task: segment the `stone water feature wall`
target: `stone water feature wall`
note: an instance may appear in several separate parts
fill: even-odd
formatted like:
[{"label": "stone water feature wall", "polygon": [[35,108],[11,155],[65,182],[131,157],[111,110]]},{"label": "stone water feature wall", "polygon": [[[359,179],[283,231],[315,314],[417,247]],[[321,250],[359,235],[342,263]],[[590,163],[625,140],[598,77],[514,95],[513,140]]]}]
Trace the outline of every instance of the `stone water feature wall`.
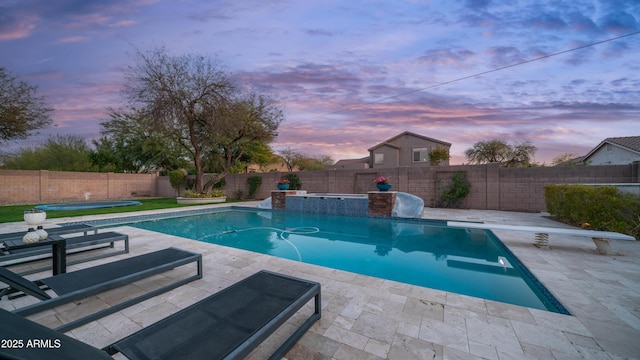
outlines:
[{"label": "stone water feature wall", "polygon": [[283,191],[275,190],[271,192],[272,204],[272,209],[285,210],[294,212],[344,216],[352,216],[391,217],[396,198],[396,192],[387,192],[371,191],[365,196],[348,196],[348,194],[324,194],[298,195],[295,191],[287,190]]},{"label": "stone water feature wall", "polygon": [[311,196],[305,195],[299,195],[287,196],[286,205],[284,208],[288,211],[307,213],[324,214],[343,216],[368,216],[368,200],[366,196],[340,196],[338,193],[333,195],[315,195]]}]

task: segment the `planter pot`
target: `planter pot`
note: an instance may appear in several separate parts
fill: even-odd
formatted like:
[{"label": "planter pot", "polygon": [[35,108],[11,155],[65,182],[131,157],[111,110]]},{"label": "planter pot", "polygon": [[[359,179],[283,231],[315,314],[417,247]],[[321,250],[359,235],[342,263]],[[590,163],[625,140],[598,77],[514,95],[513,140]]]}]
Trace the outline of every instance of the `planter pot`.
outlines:
[{"label": "planter pot", "polygon": [[39,236],[39,240],[44,240],[48,237],[48,233],[43,228],[43,226],[38,226],[35,232]]},{"label": "planter pot", "polygon": [[390,184],[376,184],[378,191],[389,191],[391,189],[392,185]]},{"label": "planter pot", "polygon": [[285,190],[289,189],[289,184],[277,184],[277,188],[280,190]]},{"label": "planter pot", "polygon": [[24,235],[23,239],[23,243],[28,244],[34,243],[39,241],[40,240],[40,236],[37,233],[33,228],[29,228],[28,232]]},{"label": "planter pot", "polygon": [[177,203],[180,204],[199,204],[220,203],[225,202],[227,198],[225,197],[202,198],[189,198],[177,197]]},{"label": "planter pot", "polygon": [[46,219],[46,212],[42,211],[38,211],[28,210],[24,212],[24,221],[29,225],[37,225],[43,223]]}]

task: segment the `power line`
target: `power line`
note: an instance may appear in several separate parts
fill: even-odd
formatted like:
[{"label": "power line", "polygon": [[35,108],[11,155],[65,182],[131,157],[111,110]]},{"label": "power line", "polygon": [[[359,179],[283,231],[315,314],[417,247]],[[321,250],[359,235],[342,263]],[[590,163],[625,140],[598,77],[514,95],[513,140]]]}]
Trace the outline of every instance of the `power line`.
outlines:
[{"label": "power line", "polygon": [[[635,32],[608,39],[587,44],[577,47],[550,54],[504,66],[466,76],[420,88],[404,92],[386,97],[373,101],[340,109],[326,113],[310,119],[310,120],[314,120],[334,114],[356,109],[366,105],[379,103],[387,100],[396,98],[453,83],[484,75],[500,71],[518,66],[545,59],[580,50],[605,43],[640,34],[640,30]],[[298,125],[307,121],[300,121],[289,125]]]}]

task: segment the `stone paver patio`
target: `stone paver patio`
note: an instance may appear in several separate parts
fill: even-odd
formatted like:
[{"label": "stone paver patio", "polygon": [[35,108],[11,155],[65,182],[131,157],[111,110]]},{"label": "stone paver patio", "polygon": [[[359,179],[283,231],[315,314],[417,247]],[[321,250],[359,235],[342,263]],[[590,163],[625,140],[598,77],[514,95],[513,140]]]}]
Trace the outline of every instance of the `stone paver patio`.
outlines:
[{"label": "stone paver patio", "polygon": [[[110,229],[130,235],[131,253],[100,260],[110,261],[167,247],[174,246],[202,253],[204,261],[204,278],[66,333],[97,347],[102,347],[230,285],[264,268],[319,282],[322,286],[322,319],[311,328],[287,355],[288,359],[609,359],[640,358],[640,242],[611,241],[617,255],[598,255],[591,239],[571,236],[550,235],[550,250],[533,247],[533,234],[508,231],[493,231],[574,316],[568,316],[389,281],[157,233],[125,226]],[[566,227],[539,214],[492,211],[435,209],[425,208],[423,218],[480,221],[500,224]],[[117,289],[77,304],[70,304],[29,317],[43,324],[53,326],[76,316],[79,312],[109,305],[110,299],[123,297],[129,290]],[[286,326],[252,354],[253,359],[262,359],[293,326]],[[0,306],[7,309],[23,306],[30,299],[22,298],[11,301],[1,300]],[[0,232],[23,231],[24,223],[0,224]],[[150,286],[163,278],[159,277],[132,286]],[[47,224],[81,220],[81,218],[47,220]],[[68,270],[95,265],[91,262],[72,266]],[[87,217],[91,219],[114,217],[110,215]]]}]

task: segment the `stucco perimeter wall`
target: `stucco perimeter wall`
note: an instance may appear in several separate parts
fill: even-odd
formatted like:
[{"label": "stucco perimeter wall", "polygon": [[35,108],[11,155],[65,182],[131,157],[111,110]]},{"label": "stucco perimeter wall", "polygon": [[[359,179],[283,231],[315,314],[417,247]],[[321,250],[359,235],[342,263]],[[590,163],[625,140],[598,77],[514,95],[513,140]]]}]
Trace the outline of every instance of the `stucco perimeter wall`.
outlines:
[{"label": "stucco perimeter wall", "polygon": [[[428,207],[435,207],[439,193],[438,184],[446,182],[453,172],[463,171],[472,185],[471,191],[463,203],[462,208],[514,211],[535,212],[545,211],[543,187],[548,184],[579,183],[583,184],[596,183],[638,183],[640,172],[639,162],[629,165],[613,165],[570,167],[502,168],[495,164],[444,166],[417,168],[361,169],[296,172],[302,184],[302,189],[314,193],[364,193],[375,190],[373,179],[379,176],[389,177],[393,186],[392,191],[400,191],[410,193],[422,198]],[[252,176],[261,176],[263,180],[255,199],[263,199],[270,196],[270,192],[276,188],[275,182],[288,173],[262,173],[260,174],[237,174],[227,175],[225,190],[230,198],[239,198],[241,193],[245,198],[248,193],[247,179]]]},{"label": "stucco perimeter wall", "polygon": [[152,196],[157,196],[157,174],[86,173],[82,172],[63,172],[40,170],[0,170],[0,205],[21,204],[41,204],[73,201],[125,199]]}]

